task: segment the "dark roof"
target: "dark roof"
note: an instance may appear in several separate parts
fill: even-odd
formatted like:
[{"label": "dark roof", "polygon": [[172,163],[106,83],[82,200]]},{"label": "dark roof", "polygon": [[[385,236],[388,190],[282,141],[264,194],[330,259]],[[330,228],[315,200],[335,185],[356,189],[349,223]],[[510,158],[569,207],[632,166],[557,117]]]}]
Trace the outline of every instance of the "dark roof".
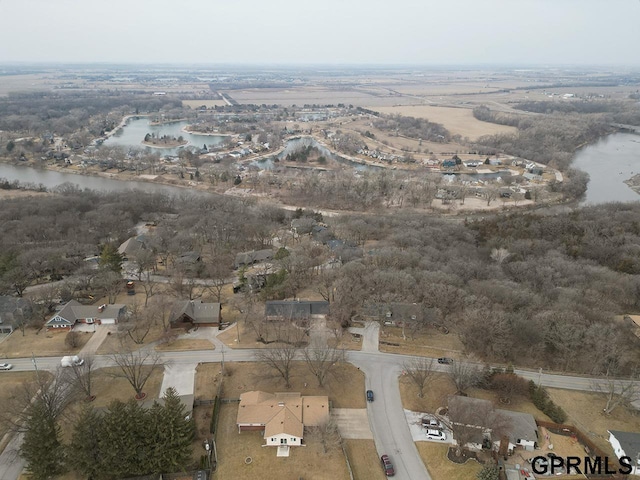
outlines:
[{"label": "dark roof", "polygon": [[199,253],[192,251],[191,252],[187,252],[180,254],[178,258],[176,260],[177,263],[188,264],[192,264],[201,261],[201,257]]},{"label": "dark roof", "polygon": [[10,325],[15,328],[16,322],[16,318],[28,318],[32,312],[32,306],[30,301],[26,299],[9,296],[0,296],[0,323],[6,326]]},{"label": "dark roof", "polygon": [[267,260],[273,259],[274,254],[273,250],[269,249],[265,249],[263,250],[254,251],[239,253],[237,254],[235,260],[235,267],[237,268],[243,265],[249,265]]},{"label": "dark roof", "polygon": [[633,459],[638,459],[640,454],[640,433],[609,430],[609,433],[613,435],[617,439],[625,454]]},{"label": "dark roof", "polygon": [[325,315],[329,313],[329,302],[325,301],[267,301],[265,308],[265,315],[268,317],[279,317],[295,319],[302,318],[307,318],[313,315]]},{"label": "dark roof", "polygon": [[188,316],[194,324],[205,323],[218,323],[220,319],[220,315],[221,307],[220,303],[203,303],[202,301],[190,300],[180,301],[175,303],[170,316],[170,321],[174,322],[184,315]]},{"label": "dark roof", "polygon": [[534,418],[531,414],[500,409],[496,411],[510,419],[510,428],[508,434],[510,442],[515,445],[518,439],[534,442],[538,440],[537,429],[537,425]]},{"label": "dark roof", "polygon": [[106,319],[119,318],[124,312],[126,305],[122,304],[108,304],[101,308],[98,306],[85,306],[74,300],[70,300],[56,315],[46,322],[46,326],[61,325],[67,326],[75,324],[76,320],[89,318],[98,319]]},{"label": "dark roof", "polygon": [[148,241],[147,237],[143,235],[138,235],[138,236],[130,238],[123,242],[118,249],[118,253],[125,256],[137,253],[137,252],[146,248],[146,244]]}]

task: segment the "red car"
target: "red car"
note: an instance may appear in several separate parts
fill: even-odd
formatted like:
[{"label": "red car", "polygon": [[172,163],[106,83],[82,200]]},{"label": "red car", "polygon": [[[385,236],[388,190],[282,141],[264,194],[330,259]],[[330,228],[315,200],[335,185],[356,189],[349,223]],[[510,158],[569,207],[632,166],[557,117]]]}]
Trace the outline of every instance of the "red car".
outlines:
[{"label": "red car", "polygon": [[390,477],[395,475],[395,471],[393,466],[388,456],[388,455],[385,454],[381,456],[381,462],[386,475],[386,476]]}]

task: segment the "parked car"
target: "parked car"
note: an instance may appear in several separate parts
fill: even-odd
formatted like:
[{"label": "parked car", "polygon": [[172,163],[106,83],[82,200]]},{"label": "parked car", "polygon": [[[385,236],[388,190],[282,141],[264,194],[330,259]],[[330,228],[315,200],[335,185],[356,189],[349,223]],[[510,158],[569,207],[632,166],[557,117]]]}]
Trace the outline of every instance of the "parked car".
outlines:
[{"label": "parked car", "polygon": [[423,417],[421,421],[423,427],[434,429],[441,429],[442,425],[437,419],[428,417]]},{"label": "parked car", "polygon": [[11,370],[13,367],[13,365],[8,363],[0,363],[0,370]]},{"label": "parked car", "polygon": [[366,398],[368,402],[373,402],[374,398],[374,395],[372,390],[367,390],[366,393]]},{"label": "parked car", "polygon": [[438,363],[441,364],[451,364],[453,363],[453,359],[448,357],[442,357],[438,358]]},{"label": "parked car", "polygon": [[426,438],[432,440],[437,440],[444,441],[446,440],[446,436],[445,432],[439,430],[433,429],[427,429],[426,434]]},{"label": "parked car", "polygon": [[395,475],[395,471],[393,465],[390,460],[388,456],[389,455],[383,454],[381,457],[381,462],[386,475],[386,476],[390,477]]}]

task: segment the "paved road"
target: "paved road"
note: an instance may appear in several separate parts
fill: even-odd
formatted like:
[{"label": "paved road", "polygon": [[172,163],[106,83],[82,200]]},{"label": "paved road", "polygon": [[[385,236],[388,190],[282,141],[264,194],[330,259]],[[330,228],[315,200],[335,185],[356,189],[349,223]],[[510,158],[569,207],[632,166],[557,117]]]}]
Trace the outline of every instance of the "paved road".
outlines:
[{"label": "paved road", "polygon": [[[375,391],[376,400],[368,405],[369,420],[378,452],[390,455],[396,466],[397,478],[430,480],[430,478],[413,442],[405,417],[401,402],[398,384],[398,376],[402,369],[403,363],[416,357],[373,351],[349,351],[347,355],[347,360],[361,369],[366,375],[366,388]],[[575,390],[593,391],[593,384],[599,380],[588,377],[550,374],[524,370],[516,370],[517,374],[540,383],[545,386]],[[162,360],[176,367],[190,368],[197,363],[218,362],[222,360],[222,349],[213,350],[161,353]],[[249,349],[235,350],[225,348],[224,354],[226,362],[255,361],[255,350]],[[34,360],[39,369],[54,370],[59,366],[61,357],[38,357]],[[11,359],[15,371],[26,371],[35,369],[31,358]],[[95,356],[96,368],[115,365],[113,360],[107,356]],[[436,370],[446,372],[450,367],[446,365],[436,365]],[[3,480],[17,478],[7,475],[0,475]]]},{"label": "paved road", "polygon": [[12,439],[4,450],[0,455],[0,479],[5,480],[17,480],[25,465],[24,460],[19,456],[18,452],[19,446],[22,441],[22,434],[17,434]]}]

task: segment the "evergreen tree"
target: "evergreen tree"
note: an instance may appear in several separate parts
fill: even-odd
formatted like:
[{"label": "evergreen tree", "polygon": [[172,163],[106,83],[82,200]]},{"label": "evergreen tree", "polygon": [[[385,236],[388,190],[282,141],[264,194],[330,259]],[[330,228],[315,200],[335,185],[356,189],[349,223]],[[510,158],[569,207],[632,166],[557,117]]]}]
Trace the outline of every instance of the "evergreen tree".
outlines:
[{"label": "evergreen tree", "polygon": [[479,480],[499,480],[499,468],[495,465],[485,465],[482,469],[477,475],[476,478]]},{"label": "evergreen tree", "polygon": [[56,422],[55,418],[50,415],[43,400],[38,398],[28,408],[28,418],[26,424],[26,430],[20,450],[20,455],[25,459],[30,476],[34,480],[46,480],[65,472],[65,451],[60,439],[60,429]]},{"label": "evergreen tree", "polygon": [[95,480],[106,478],[105,473],[109,471],[104,464],[103,448],[111,448],[102,442],[103,436],[103,424],[101,416],[91,407],[87,407],[82,411],[81,415],[75,425],[70,447],[73,454],[69,456],[69,464],[71,468],[84,475],[90,480]]},{"label": "evergreen tree", "polygon": [[163,397],[164,405],[155,404],[149,413],[152,418],[151,423],[154,427],[154,431],[157,436],[155,442],[159,449],[157,453],[161,472],[175,472],[184,469],[191,460],[192,453],[191,442],[195,433],[195,426],[192,418],[188,417],[185,408],[174,388],[168,388]]},{"label": "evergreen tree", "polygon": [[122,269],[123,258],[115,246],[111,244],[108,244],[103,247],[100,257],[99,264],[102,268],[113,271],[117,273],[120,273]]}]

